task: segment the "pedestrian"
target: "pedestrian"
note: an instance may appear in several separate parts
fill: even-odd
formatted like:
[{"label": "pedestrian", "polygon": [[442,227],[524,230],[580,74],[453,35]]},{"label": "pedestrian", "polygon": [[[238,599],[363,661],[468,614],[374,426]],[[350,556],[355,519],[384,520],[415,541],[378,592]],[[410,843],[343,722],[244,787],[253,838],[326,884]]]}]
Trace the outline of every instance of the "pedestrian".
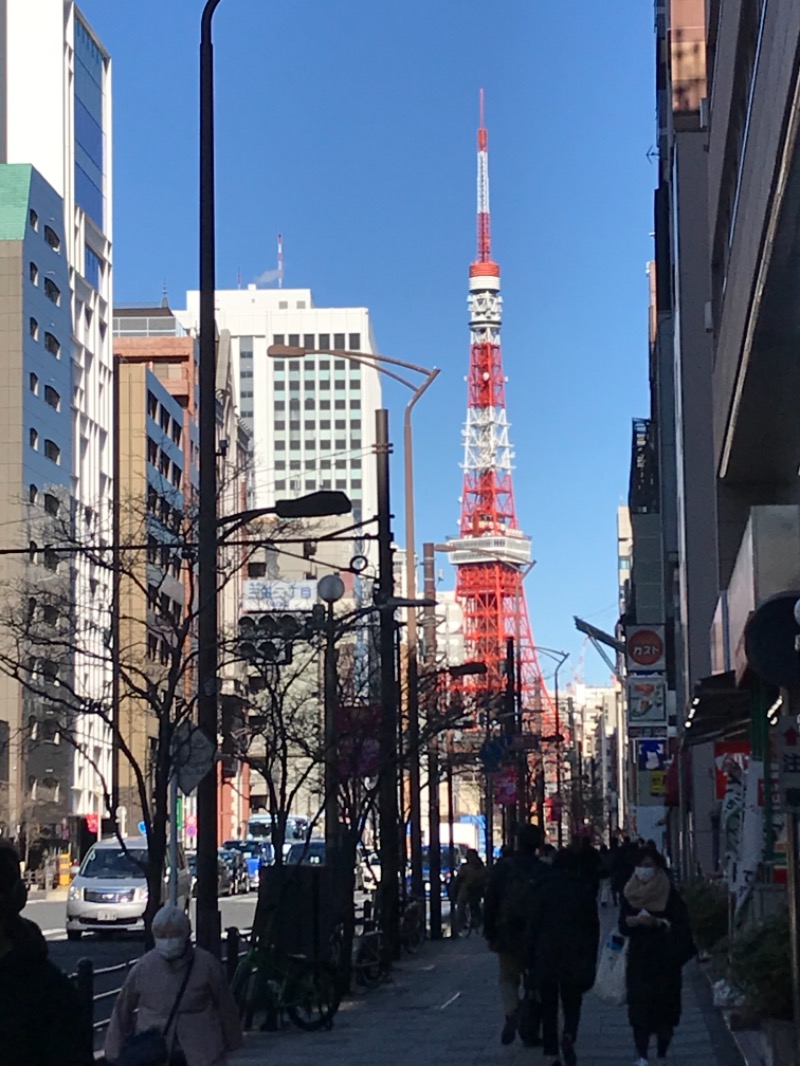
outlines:
[{"label": "pedestrian", "polygon": [[573,840],[573,847],[578,857],[580,870],[582,875],[591,887],[596,900],[599,893],[601,874],[601,866],[600,855],[597,849],[593,846],[591,836],[585,833]]},{"label": "pedestrian", "polygon": [[132,967],[115,1004],[105,1043],[106,1060],[111,1063],[125,1062],[126,1047],[136,1035],[154,1031],[163,1035],[169,1053],[168,1066],[227,1066],[229,1052],[241,1046],[242,1036],[237,1007],[220,964],[210,953],[191,944],[191,928],[186,912],[169,903],[159,910],[153,920],[152,930],[155,946]]},{"label": "pedestrian", "polygon": [[612,900],[611,884],[612,862],[611,863],[612,856],[608,846],[603,843],[599,849],[599,857],[600,887],[599,898],[601,907],[605,908]]},{"label": "pedestrian", "polygon": [[504,1013],[504,1021],[501,1033],[501,1044],[508,1045],[514,1041],[520,1022],[520,1010],[525,991],[523,981],[526,965],[526,942],[529,923],[534,909],[536,893],[552,871],[538,859],[537,852],[543,843],[543,835],[539,826],[523,825],[517,830],[517,849],[512,856],[497,863],[491,872],[487,883],[484,908],[484,933],[489,949],[498,955],[499,977],[498,981]]},{"label": "pedestrian", "polygon": [[645,847],[637,855],[633,874],[624,889],[619,924],[620,932],[629,938],[626,979],[628,1014],[638,1058],[636,1066],[648,1066],[651,1037],[655,1035],[657,1043],[657,1061],[663,1063],[681,1015],[682,968],[697,952],[692,937],[687,906],[668,877],[662,855]]},{"label": "pedestrian", "polygon": [[559,1003],[563,1012],[563,1032],[560,1048],[565,1066],[575,1066],[577,1059],[575,1050],[583,996],[594,985],[600,930],[596,901],[591,883],[586,879],[578,856],[571,850],[561,850],[555,857],[552,876],[544,883],[537,895],[528,934],[529,970],[529,987],[535,994],[540,1004],[544,1057],[553,1057],[556,1066],[560,1063],[558,1034]]},{"label": "pedestrian", "polygon": [[627,835],[615,851],[612,861],[612,888],[615,904],[621,900],[624,888],[632,876],[635,863],[635,857],[637,850]]},{"label": "pedestrian", "polygon": [[91,1021],[88,1011],[81,1011],[77,994],[66,976],[49,960],[47,944],[37,924],[20,917],[27,900],[27,891],[21,876],[19,858],[13,847],[0,843],[0,1064],[11,1066],[88,1066],[93,1060]]},{"label": "pedestrian", "polygon": [[481,916],[481,905],[485,891],[487,878],[487,869],[476,849],[468,849],[466,859],[455,878],[453,889],[456,906],[456,931],[464,929],[470,914],[474,925],[479,924]]}]

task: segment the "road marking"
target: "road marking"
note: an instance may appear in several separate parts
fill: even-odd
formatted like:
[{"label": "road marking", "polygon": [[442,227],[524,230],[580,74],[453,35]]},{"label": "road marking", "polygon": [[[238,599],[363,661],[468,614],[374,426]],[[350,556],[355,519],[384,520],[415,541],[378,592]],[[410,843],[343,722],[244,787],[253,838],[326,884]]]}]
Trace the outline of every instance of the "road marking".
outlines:
[{"label": "road marking", "polygon": [[53,929],[41,930],[42,935],[47,939],[55,940],[66,939],[66,931],[62,928],[57,929]]},{"label": "road marking", "polygon": [[461,994],[460,991],[453,994],[445,1003],[440,1006],[439,1010],[443,1011],[453,1004],[456,1000],[460,998]]}]

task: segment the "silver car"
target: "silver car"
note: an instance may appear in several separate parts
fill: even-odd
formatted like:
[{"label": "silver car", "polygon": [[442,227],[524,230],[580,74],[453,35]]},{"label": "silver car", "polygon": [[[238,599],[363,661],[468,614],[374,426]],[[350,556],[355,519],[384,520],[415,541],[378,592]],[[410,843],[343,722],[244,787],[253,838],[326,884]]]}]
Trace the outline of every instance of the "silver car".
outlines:
[{"label": "silver car", "polygon": [[[148,856],[145,838],[138,837],[124,840],[124,850],[116,838],[95,843],[86,855],[69,889],[66,916],[66,928],[68,940],[79,940],[84,932],[144,932],[144,912],[149,898],[145,872]],[[178,848],[178,905],[188,910],[191,894],[191,876],[183,850]],[[161,899],[167,896],[166,878]]]}]

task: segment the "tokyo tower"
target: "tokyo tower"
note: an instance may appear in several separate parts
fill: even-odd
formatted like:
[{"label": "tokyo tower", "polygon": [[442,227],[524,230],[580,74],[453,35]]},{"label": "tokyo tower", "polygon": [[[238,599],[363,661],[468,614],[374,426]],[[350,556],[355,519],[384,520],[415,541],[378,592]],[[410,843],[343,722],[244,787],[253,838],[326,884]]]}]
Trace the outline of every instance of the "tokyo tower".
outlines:
[{"label": "tokyo tower", "polygon": [[507,638],[514,638],[522,692],[523,721],[526,711],[542,712],[545,721],[536,720],[535,732],[551,731],[551,704],[544,684],[530,626],[523,581],[530,568],[531,542],[517,524],[512,483],[513,453],[509,435],[500,334],[501,321],[500,270],[491,253],[488,157],[488,137],[484,122],[484,101],[481,89],[477,163],[477,255],[469,270],[469,321],[471,337],[467,416],[464,431],[463,487],[459,538],[448,541],[451,560],[457,569],[456,598],[462,609],[466,659],[487,663],[487,676],[464,679],[468,691],[496,693],[503,691]]}]

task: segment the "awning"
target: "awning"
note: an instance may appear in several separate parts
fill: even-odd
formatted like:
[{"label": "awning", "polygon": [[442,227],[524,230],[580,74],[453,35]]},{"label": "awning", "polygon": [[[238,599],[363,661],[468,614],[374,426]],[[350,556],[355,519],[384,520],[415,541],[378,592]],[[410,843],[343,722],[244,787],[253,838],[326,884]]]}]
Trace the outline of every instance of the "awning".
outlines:
[{"label": "awning", "polygon": [[690,745],[725,739],[732,740],[749,735],[751,695],[749,689],[737,687],[734,670],[723,673],[711,675],[700,680],[694,687],[694,694],[685,725],[684,743]]}]

